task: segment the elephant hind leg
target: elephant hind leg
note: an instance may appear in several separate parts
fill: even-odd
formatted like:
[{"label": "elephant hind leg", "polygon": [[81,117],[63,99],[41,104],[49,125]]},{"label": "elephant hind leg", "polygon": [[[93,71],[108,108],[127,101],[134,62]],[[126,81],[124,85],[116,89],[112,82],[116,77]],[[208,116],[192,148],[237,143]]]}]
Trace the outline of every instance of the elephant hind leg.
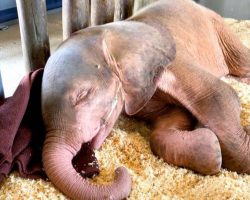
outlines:
[{"label": "elephant hind leg", "polygon": [[166,114],[157,118],[155,122],[155,127],[150,137],[150,143],[152,151],[161,158],[168,163],[187,168],[199,173],[206,175],[210,175],[218,173],[220,170],[222,162],[222,157],[221,152],[220,145],[217,138],[214,133],[210,130],[205,128],[200,128],[192,130],[193,123],[191,114],[184,110],[179,108],[175,108]]},{"label": "elephant hind leg", "polygon": [[236,77],[241,78],[244,83],[246,79],[247,81],[248,79],[248,83],[250,83],[250,50],[242,44],[238,37],[237,36],[230,28],[226,26],[223,20],[219,17],[214,17],[213,21],[216,31],[218,35],[218,39],[227,65],[229,70],[229,74]]}]

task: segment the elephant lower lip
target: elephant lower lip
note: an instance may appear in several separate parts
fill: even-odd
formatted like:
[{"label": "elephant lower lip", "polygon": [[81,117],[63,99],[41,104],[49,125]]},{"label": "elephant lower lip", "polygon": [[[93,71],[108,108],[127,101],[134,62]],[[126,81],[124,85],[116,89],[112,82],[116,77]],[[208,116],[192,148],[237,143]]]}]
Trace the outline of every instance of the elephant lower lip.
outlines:
[{"label": "elephant lower lip", "polygon": [[94,135],[99,133],[100,130],[102,126],[98,125],[100,126],[97,126],[94,130]]},{"label": "elephant lower lip", "polygon": [[91,147],[94,149],[99,149],[104,141],[107,135],[108,135],[107,133],[107,129],[106,125],[102,125],[99,130],[95,137],[93,139],[91,143]]}]

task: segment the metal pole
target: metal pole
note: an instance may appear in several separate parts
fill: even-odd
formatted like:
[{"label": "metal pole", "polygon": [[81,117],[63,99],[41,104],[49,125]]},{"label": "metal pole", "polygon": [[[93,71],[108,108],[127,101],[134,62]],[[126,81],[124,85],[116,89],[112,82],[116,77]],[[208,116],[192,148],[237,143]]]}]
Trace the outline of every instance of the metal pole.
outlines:
[{"label": "metal pole", "polygon": [[46,4],[45,0],[16,0],[20,30],[21,35],[22,47],[24,57],[26,66],[28,71],[34,70],[45,66],[46,62],[50,55],[50,50],[48,34],[47,27],[47,23]]},{"label": "metal pole", "polygon": [[99,25],[104,24],[110,22],[112,22],[114,19],[114,0],[91,0],[91,26]]},{"label": "metal pole", "polygon": [[143,7],[144,7],[149,4],[154,2],[157,0],[134,0],[134,8],[133,13],[137,12],[139,10]]},{"label": "metal pole", "polygon": [[134,0],[115,0],[115,6],[114,21],[118,21],[123,20],[131,16],[133,12]]},{"label": "metal pole", "polygon": [[72,33],[78,30],[85,28],[89,26],[90,16],[90,0],[63,0],[62,8],[63,34],[63,38],[64,40],[68,38]]}]

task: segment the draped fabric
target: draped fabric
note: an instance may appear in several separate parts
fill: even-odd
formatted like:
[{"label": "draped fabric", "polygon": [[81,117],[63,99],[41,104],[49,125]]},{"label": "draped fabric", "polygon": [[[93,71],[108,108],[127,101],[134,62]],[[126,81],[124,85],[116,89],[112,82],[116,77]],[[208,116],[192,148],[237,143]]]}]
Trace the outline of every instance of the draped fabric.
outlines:
[{"label": "draped fabric", "polygon": [[[41,156],[43,143],[45,138],[45,129],[44,129],[41,111],[41,83],[42,81],[43,69],[38,69],[37,71],[31,72],[22,79],[13,96],[3,100],[0,100],[0,183],[10,173],[15,169],[22,177],[33,178],[46,178],[46,175],[43,169]],[[72,161],[72,163],[76,170],[84,177],[90,177],[95,174],[99,173],[98,164],[93,151],[88,143],[82,145],[81,149]],[[87,163],[94,163],[94,165],[90,165]],[[85,173],[81,173],[83,170]]]}]

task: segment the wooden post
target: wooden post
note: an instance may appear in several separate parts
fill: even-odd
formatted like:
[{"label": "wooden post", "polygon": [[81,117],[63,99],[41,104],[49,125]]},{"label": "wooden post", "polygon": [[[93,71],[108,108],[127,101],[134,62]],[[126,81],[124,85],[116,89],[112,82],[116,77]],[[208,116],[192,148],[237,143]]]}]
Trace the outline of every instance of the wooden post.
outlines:
[{"label": "wooden post", "polygon": [[0,71],[0,101],[4,99],[5,96],[4,95],[3,83],[2,82],[1,69]]},{"label": "wooden post", "polygon": [[134,4],[134,8],[133,13],[137,12],[137,11],[143,7],[144,7],[149,4],[154,2],[155,1],[157,0],[135,0]]},{"label": "wooden post", "polygon": [[118,21],[123,20],[131,16],[133,12],[134,0],[115,0],[115,6],[114,21]]},{"label": "wooden post", "polygon": [[63,34],[63,38],[64,40],[68,38],[71,34],[72,33],[78,30],[85,28],[89,26],[90,16],[90,0],[63,0],[62,8]]},{"label": "wooden post", "polygon": [[114,1],[116,0],[91,0],[91,26],[93,26],[103,24],[110,22],[112,22],[114,19]]},{"label": "wooden post", "polygon": [[28,71],[33,70],[44,67],[48,58],[50,55],[50,51],[48,35],[47,26],[46,4],[45,0],[16,0],[20,30],[21,35],[22,47],[26,68],[27,66]]}]

